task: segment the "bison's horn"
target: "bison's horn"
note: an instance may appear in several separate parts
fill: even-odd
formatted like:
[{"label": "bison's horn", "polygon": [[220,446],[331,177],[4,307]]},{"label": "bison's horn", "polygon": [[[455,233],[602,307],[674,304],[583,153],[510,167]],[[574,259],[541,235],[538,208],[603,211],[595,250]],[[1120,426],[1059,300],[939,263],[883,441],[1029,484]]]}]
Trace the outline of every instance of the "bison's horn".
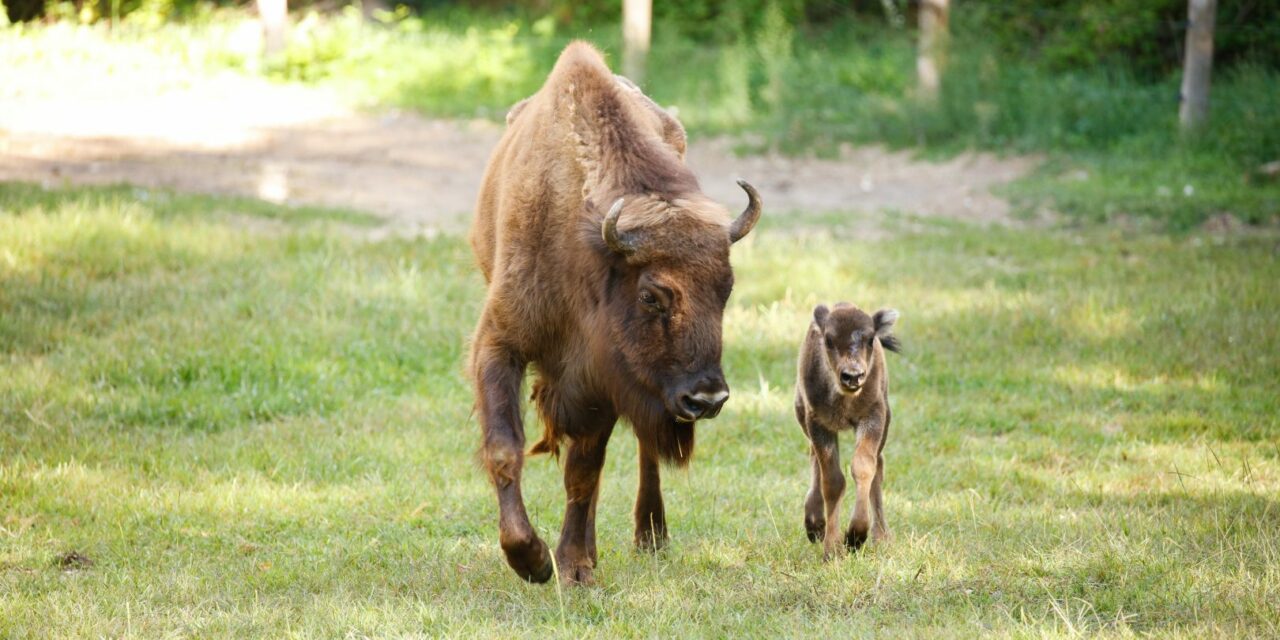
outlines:
[{"label": "bison's horn", "polygon": [[617,228],[618,219],[622,210],[624,199],[620,197],[612,206],[606,215],[602,223],[602,236],[606,244],[611,251],[624,255],[633,254],[636,248],[633,241],[624,235],[619,235]]},{"label": "bison's horn", "polygon": [[748,195],[749,203],[742,213],[732,224],[730,228],[730,236],[731,242],[736,242],[746,236],[753,228],[758,221],[762,211],[762,205],[760,197],[756,189],[743,179],[736,182]]}]

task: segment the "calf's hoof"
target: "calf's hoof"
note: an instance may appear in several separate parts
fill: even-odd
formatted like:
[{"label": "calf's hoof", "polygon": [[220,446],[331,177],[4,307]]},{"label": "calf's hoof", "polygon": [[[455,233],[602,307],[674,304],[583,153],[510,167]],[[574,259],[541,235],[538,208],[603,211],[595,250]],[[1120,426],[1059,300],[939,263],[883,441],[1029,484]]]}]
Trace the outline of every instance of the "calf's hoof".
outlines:
[{"label": "calf's hoof", "polygon": [[825,521],[817,521],[806,518],[804,523],[807,539],[811,543],[823,540],[824,536]]},{"label": "calf's hoof", "polygon": [[501,541],[501,545],[509,565],[522,579],[532,583],[546,583],[554,573],[554,568],[547,545],[535,535],[528,538]]},{"label": "calf's hoof", "polygon": [[866,531],[861,531],[851,528],[846,532],[844,542],[845,546],[852,551],[857,551],[863,546],[867,539],[868,535]]},{"label": "calf's hoof", "polygon": [[825,544],[824,549],[823,560],[827,562],[838,560],[845,555],[845,548],[839,544]]}]

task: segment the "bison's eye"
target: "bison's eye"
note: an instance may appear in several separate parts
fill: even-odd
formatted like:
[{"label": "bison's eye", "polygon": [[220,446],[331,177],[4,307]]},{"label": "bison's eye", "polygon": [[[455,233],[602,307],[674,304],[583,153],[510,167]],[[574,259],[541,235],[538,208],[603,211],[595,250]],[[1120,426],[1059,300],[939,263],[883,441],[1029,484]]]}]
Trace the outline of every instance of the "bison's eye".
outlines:
[{"label": "bison's eye", "polygon": [[828,335],[829,336],[824,336],[825,345],[827,349],[834,349],[834,342],[832,337]]},{"label": "bison's eye", "polygon": [[654,312],[661,312],[663,309],[661,304],[655,294],[647,290],[642,290],[639,295],[639,301],[641,305]]}]

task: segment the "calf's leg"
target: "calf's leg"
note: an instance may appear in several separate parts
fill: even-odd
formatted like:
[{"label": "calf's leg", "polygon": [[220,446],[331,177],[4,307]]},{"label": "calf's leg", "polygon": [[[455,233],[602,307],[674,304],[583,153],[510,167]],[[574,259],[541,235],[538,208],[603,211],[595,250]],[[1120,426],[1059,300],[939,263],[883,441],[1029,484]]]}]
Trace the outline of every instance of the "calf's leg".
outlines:
[{"label": "calf's leg", "polygon": [[890,429],[892,415],[890,407],[886,405],[883,432],[880,437],[879,452],[877,456],[877,463],[876,474],[872,486],[872,508],[875,520],[872,526],[872,539],[876,542],[887,541],[890,537],[884,514],[882,489],[885,463],[882,453],[886,443]]},{"label": "calf's leg", "polygon": [[794,406],[796,418],[805,436],[810,442],[809,454],[811,465],[811,485],[805,499],[804,508],[804,525],[807,537],[810,542],[814,542],[823,538],[823,532],[825,525],[825,518],[823,514],[823,500],[821,492],[821,474],[818,458],[809,431],[806,410],[801,398],[797,396]]},{"label": "calf's leg", "polygon": [[810,458],[812,475],[810,488],[806,496],[804,506],[804,525],[809,542],[815,542],[824,538],[824,531],[826,520],[823,512],[824,502],[822,491],[822,476],[819,459],[815,448],[811,444],[810,451]]},{"label": "calf's leg", "polygon": [[840,468],[838,440],[837,434],[817,425],[810,425],[810,435],[816,457],[821,478],[821,490],[825,513],[825,524],[823,533],[824,549],[824,558],[833,559],[842,553],[839,531],[839,516],[840,502],[844,492],[846,481]]},{"label": "calf's leg", "polygon": [[873,541],[878,542],[888,540],[890,536],[884,514],[882,490],[884,465],[883,457],[879,455],[876,474],[872,484],[871,498],[874,520],[871,533]]},{"label": "calf's leg", "polygon": [[856,483],[856,494],[853,515],[845,539],[845,544],[851,549],[857,550],[866,541],[870,526],[870,509],[874,484],[879,462],[880,439],[883,431],[879,425],[861,425],[857,430],[857,442],[851,466],[851,470]]}]

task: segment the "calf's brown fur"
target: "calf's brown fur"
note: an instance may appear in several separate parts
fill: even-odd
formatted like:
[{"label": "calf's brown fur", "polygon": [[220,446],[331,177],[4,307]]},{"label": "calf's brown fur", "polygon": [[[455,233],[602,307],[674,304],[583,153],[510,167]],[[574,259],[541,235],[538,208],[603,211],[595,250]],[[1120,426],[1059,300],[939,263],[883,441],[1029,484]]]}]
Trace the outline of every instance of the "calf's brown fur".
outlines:
[{"label": "calf's brown fur", "polygon": [[[888,396],[888,374],[883,350],[899,351],[899,341],[890,333],[899,313],[887,308],[870,315],[850,303],[838,303],[832,308],[818,304],[803,343],[798,362],[795,408],[796,416],[811,445],[812,484],[805,501],[804,525],[810,541],[824,541],[824,557],[833,558],[846,547],[857,550],[866,540],[869,532],[877,543],[889,536],[882,505],[883,453],[891,417]],[[839,462],[838,432],[854,431],[856,444],[850,469],[857,489],[853,513],[848,529],[840,536],[839,510],[846,483]]]},{"label": "calf's brown fur", "polygon": [[642,548],[655,549],[668,539],[658,472],[660,460],[685,465],[693,454],[695,420],[715,417],[729,394],[720,366],[722,314],[734,282],[729,260],[730,245],[750,232],[762,211],[757,193],[743,181],[750,203],[737,219],[704,195],[684,161],[685,135],[679,122],[643,95],[635,85],[612,75],[594,47],[577,41],[566,48],[541,90],[511,109],[506,130],[487,166],[469,239],[489,287],[473,340],[469,370],[483,433],[481,458],[498,495],[500,544],[511,567],[524,579],[541,583],[552,576],[551,556],[529,521],[520,490],[525,441],[519,394],[526,367],[537,372],[532,392],[545,432],[529,452],[558,455],[562,446],[567,507],[555,561],[564,582],[591,583],[596,562],[595,511],[606,446],[618,417],[630,422],[639,441],[640,479],[635,511],[635,543]]}]

